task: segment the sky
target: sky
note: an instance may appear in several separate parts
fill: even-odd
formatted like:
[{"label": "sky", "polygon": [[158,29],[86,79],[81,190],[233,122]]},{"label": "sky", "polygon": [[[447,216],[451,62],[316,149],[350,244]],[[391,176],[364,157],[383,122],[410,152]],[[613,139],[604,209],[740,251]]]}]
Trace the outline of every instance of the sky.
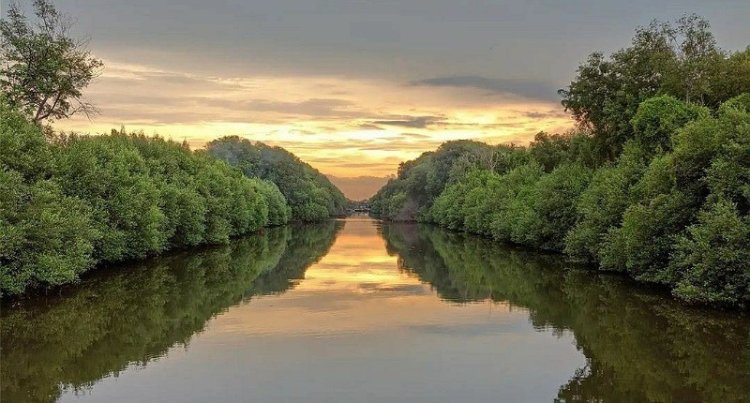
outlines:
[{"label": "sky", "polygon": [[[88,37],[90,50],[106,64],[101,76],[85,91],[86,98],[97,105],[101,113],[88,121],[84,116],[54,123],[58,129],[97,133],[121,127],[189,142],[195,149],[220,136],[234,135],[285,147],[324,173],[335,177],[383,177],[394,174],[400,161],[414,158],[448,140],[470,138],[492,143],[527,143],[537,131],[564,132],[574,125],[560,105],[556,90],[569,84],[578,65],[593,51],[612,52],[628,44],[635,28],[654,19],[673,20],[686,13],[696,13],[710,20],[719,45],[726,50],[742,49],[750,44],[750,0],[636,0],[622,1],[588,0],[466,1],[445,0],[353,1],[336,0],[262,1],[218,0],[55,0],[58,9],[74,18],[76,34]],[[5,11],[9,0],[0,0]]]}]

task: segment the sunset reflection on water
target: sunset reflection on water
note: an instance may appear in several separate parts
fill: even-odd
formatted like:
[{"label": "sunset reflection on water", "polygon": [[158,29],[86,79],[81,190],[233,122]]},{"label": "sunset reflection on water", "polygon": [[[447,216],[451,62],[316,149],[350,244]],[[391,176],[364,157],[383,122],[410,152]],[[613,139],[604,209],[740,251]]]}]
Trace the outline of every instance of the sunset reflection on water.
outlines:
[{"label": "sunset reflection on water", "polygon": [[385,254],[386,244],[375,221],[366,217],[347,218],[344,227],[329,251],[321,260],[307,268],[303,279],[291,290],[279,296],[265,296],[254,299],[247,305],[231,310],[214,321],[210,326],[214,334],[242,336],[253,335],[282,335],[293,336],[302,334],[331,336],[357,333],[402,331],[427,326],[435,326],[445,321],[446,310],[452,311],[452,326],[503,320],[503,316],[508,315],[525,318],[526,314],[522,312],[511,313],[507,303],[488,301],[466,305],[447,304],[435,296],[430,285],[423,282],[413,273],[400,268],[398,256]]}]

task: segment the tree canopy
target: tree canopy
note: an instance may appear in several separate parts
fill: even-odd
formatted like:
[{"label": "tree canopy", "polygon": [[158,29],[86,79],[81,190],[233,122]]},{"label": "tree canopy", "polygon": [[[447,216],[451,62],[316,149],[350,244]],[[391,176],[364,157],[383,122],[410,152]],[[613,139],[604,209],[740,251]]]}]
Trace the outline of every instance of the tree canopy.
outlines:
[{"label": "tree canopy", "polygon": [[292,218],[301,221],[317,221],[345,214],[349,203],[341,191],[324,175],[285,149],[243,139],[236,136],[231,136],[215,140],[209,143],[206,148],[208,154],[239,168],[247,177],[258,178],[274,183],[285,197],[291,209]]},{"label": "tree canopy", "polygon": [[654,20],[650,25],[638,28],[630,46],[622,49],[607,57],[601,52],[593,52],[586,62],[579,67],[575,78],[566,89],[560,90],[563,105],[586,131],[595,138],[597,147],[602,156],[611,160],[617,156],[628,139],[632,138],[634,129],[630,122],[642,102],[651,97],[661,95],[670,95],[686,102],[709,107],[715,109],[725,100],[750,91],[750,48],[732,53],[719,48],[706,20],[696,15],[685,15],[673,24]]},{"label": "tree canopy", "polygon": [[567,90],[561,92],[563,105],[580,124],[578,130],[563,134],[539,133],[528,147],[495,146],[474,142],[450,142],[400,166],[399,175],[371,198],[372,213],[388,220],[423,221],[534,248],[565,252],[574,258],[594,263],[603,270],[621,271],[638,280],[663,284],[677,297],[690,302],[750,306],[750,268],[747,264],[750,241],[750,79],[750,49],[732,54],[718,49],[706,21],[696,16],[686,16],[673,25],[656,22],[637,30],[632,45],[607,58],[596,52],[578,69],[578,74]]},{"label": "tree canopy", "polygon": [[273,183],[261,179],[244,177],[241,172],[201,151],[195,152],[174,142],[121,131],[99,136],[60,136],[48,141],[41,129],[5,102],[0,102],[0,236],[0,292],[7,294],[21,293],[29,287],[57,285],[75,281],[79,275],[100,262],[114,262],[157,254],[165,250],[207,244],[227,243],[231,237],[246,234],[265,226],[285,224],[290,218],[290,210],[283,195]]},{"label": "tree canopy", "polygon": [[59,13],[49,0],[33,0],[34,20],[30,20],[22,11],[17,2],[11,2],[7,14],[7,19],[0,20],[0,88],[10,106],[26,113],[35,123],[69,117],[77,113],[91,114],[97,111],[93,105],[83,100],[82,91],[97,76],[102,65],[101,60],[92,57],[86,47],[86,42],[72,38],[70,34],[70,23],[66,16]]}]

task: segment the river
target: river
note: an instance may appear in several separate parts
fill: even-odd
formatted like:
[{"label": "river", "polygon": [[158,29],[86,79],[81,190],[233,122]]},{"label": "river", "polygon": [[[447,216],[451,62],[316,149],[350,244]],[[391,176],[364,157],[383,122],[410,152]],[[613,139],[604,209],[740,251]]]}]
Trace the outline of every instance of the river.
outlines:
[{"label": "river", "polygon": [[413,224],[385,224],[361,215],[320,224],[277,228],[218,247],[200,249],[94,271],[79,284],[39,296],[3,303],[1,314],[0,399],[4,402],[483,402],[731,402],[750,401],[750,322],[746,315],[685,307],[660,291],[637,286],[619,276],[599,274],[574,267],[559,255],[547,255],[511,248],[479,238]]}]

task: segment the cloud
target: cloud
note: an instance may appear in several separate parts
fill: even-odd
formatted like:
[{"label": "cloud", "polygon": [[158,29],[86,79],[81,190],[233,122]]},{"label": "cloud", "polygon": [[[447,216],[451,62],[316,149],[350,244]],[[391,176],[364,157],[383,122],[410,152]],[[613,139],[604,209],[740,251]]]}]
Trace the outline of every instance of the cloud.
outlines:
[{"label": "cloud", "polygon": [[316,151],[322,148],[329,150],[366,151],[391,151],[395,152],[404,151],[418,151],[423,152],[437,147],[443,140],[426,137],[413,140],[399,136],[400,137],[369,139],[353,139],[349,138],[333,139],[329,138],[323,142],[315,142],[307,143],[295,141],[281,141],[277,143],[283,147],[290,147],[296,150]]},{"label": "cloud", "polygon": [[555,86],[544,82],[532,80],[504,79],[490,78],[481,76],[469,75],[456,75],[454,76],[444,76],[412,81],[408,84],[415,86],[450,87],[478,89],[495,94],[510,94],[526,98],[544,100],[559,100]]},{"label": "cloud", "polygon": [[[188,73],[156,66],[121,63],[110,60],[104,74],[86,91],[92,102],[101,106],[102,113],[93,120],[71,119],[60,123],[63,129],[87,132],[105,132],[122,124],[128,129],[160,134],[179,141],[186,140],[196,148],[219,136],[238,134],[249,139],[287,148],[325,173],[343,176],[368,175],[386,176],[395,172],[399,162],[416,157],[423,152],[437,148],[441,142],[454,139],[473,138],[496,142],[514,140],[523,134],[522,142],[528,142],[525,134],[562,126],[567,122],[560,107],[497,97],[489,97],[467,91],[465,97],[433,87],[440,83],[432,82],[432,86],[404,86],[402,81],[366,80],[328,76],[216,75],[202,72]],[[362,197],[375,189],[375,185],[356,189]]]},{"label": "cloud", "polygon": [[526,111],[522,112],[524,116],[533,119],[538,119],[559,118],[563,118],[568,116],[564,111],[556,110],[552,110],[550,111]]},{"label": "cloud", "polygon": [[372,124],[381,125],[396,126],[414,128],[425,128],[428,126],[442,121],[442,118],[434,116],[418,116],[414,117],[410,116],[394,118],[394,120],[379,120],[371,122]]},{"label": "cloud", "polygon": [[419,152],[427,151],[433,148],[437,148],[441,142],[440,140],[429,140],[417,142],[401,141],[403,140],[393,139],[395,140],[377,141],[363,143],[356,146],[357,149],[363,151],[421,151]]},{"label": "cloud", "polygon": [[358,129],[365,130],[381,130],[384,129],[380,126],[374,124],[368,123],[364,123],[354,126]]},{"label": "cloud", "polygon": [[423,134],[411,132],[402,132],[401,135],[408,138],[430,138],[430,136]]},{"label": "cloud", "polygon": [[259,99],[251,100],[244,103],[240,103],[240,107],[248,110],[255,111],[273,112],[278,113],[302,116],[335,118],[352,117],[360,116],[362,114],[341,110],[354,104],[349,101],[338,99],[329,99],[313,98],[298,102],[275,101]]}]

